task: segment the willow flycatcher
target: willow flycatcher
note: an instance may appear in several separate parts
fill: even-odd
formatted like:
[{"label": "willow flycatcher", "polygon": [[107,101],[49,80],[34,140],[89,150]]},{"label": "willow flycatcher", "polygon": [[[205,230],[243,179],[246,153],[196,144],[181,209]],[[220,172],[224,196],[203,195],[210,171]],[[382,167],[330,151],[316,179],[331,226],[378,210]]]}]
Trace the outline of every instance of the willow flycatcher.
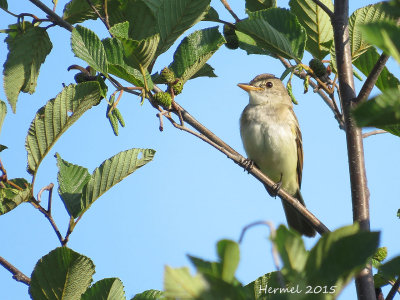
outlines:
[{"label": "willow flycatcher", "polygon": [[[262,74],[257,76],[248,84],[237,84],[249,94],[249,103],[245,108],[240,119],[240,132],[244,147],[248,157],[266,175],[274,181],[287,192],[299,200],[301,204],[306,206],[300,192],[301,180],[302,176],[303,158],[302,138],[298,122],[294,112],[291,99],[281,80],[270,74]],[[282,201],[288,224],[292,228],[309,237],[315,236],[315,230],[299,213],[286,202]],[[267,187],[268,193],[272,196],[276,195],[276,191]]]}]

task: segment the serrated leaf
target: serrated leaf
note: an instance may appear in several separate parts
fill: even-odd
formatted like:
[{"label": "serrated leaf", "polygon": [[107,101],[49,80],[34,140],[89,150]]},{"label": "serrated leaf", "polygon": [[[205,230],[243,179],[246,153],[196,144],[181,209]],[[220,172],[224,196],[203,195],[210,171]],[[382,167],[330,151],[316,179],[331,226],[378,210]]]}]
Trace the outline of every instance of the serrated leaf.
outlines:
[{"label": "serrated leaf", "polygon": [[252,12],[266,9],[274,7],[276,7],[276,0],[246,0],[245,9],[251,12]]},{"label": "serrated leaf", "polygon": [[305,30],[300,24],[295,16],[286,9],[278,8],[273,8],[255,12],[249,14],[249,18],[237,23],[237,29],[248,35],[254,39],[258,47],[259,47],[274,55],[279,55],[286,58],[301,60],[304,52],[306,40],[307,38]]},{"label": "serrated leaf", "polygon": [[217,244],[217,251],[221,264],[221,279],[229,283],[233,281],[235,277],[235,272],[238,266],[240,258],[240,253],[238,244],[236,242],[229,240],[220,240]]},{"label": "serrated leaf", "polygon": [[116,278],[107,278],[98,281],[94,284],[81,296],[80,300],[94,300],[92,299],[101,300],[126,300],[123,284],[120,279]]},{"label": "serrated leaf", "polygon": [[217,278],[221,278],[222,272],[222,267],[221,263],[207,261],[200,258],[188,255],[188,257],[191,262],[195,267],[198,273],[200,273],[204,275],[210,275]]},{"label": "serrated leaf", "polygon": [[273,241],[275,244],[281,258],[283,262],[284,268],[283,272],[286,274],[293,274],[302,272],[304,268],[308,255],[308,254],[305,248],[304,243],[300,235],[292,231],[288,230],[285,226],[282,225],[277,229],[275,237]]},{"label": "serrated leaf", "polygon": [[105,50],[103,45],[101,41],[96,34],[92,31],[84,27],[77,25],[73,30],[71,36],[71,43],[72,49],[75,55],[80,58],[87,62],[91,67],[107,76],[108,72],[107,63],[107,58]]},{"label": "serrated leaf", "polygon": [[203,67],[194,74],[191,78],[192,79],[199,77],[217,77],[217,76],[214,72],[214,68],[208,64],[206,63]]},{"label": "serrated leaf", "polygon": [[379,241],[379,232],[371,232],[359,231],[359,225],[352,225],[340,228],[333,232],[323,235],[309,253],[305,268],[308,280],[308,284],[312,285],[317,284],[331,286],[337,286],[336,292],[339,292],[343,287],[365,264],[377,249]]},{"label": "serrated leaf", "polygon": [[178,47],[174,54],[174,59],[169,68],[173,70],[176,76],[180,78],[185,82],[191,78],[203,68],[209,58],[218,50],[220,46],[224,44],[225,40],[218,30],[218,27],[213,27],[194,32],[184,39]]},{"label": "serrated leaf", "polygon": [[64,204],[69,215],[72,216],[79,214],[82,209],[81,204],[82,192],[84,187],[90,180],[91,176],[87,169],[81,166],[72,164],[62,159],[58,153],[56,153],[57,163],[58,169],[59,169],[57,178],[59,187],[58,190],[60,196]]},{"label": "serrated leaf", "polygon": [[114,37],[125,38],[129,38],[129,23],[130,22],[126,21],[122,23],[118,23],[111,27],[109,31]]},{"label": "serrated leaf", "polygon": [[[144,87],[144,83],[143,76],[140,71],[129,66],[125,62],[124,58],[123,47],[121,43],[118,39],[114,38],[107,38],[102,41],[104,47],[106,52],[108,63],[108,69],[109,73],[117,76],[136,86]],[[147,82],[149,89],[153,89],[153,84],[150,76],[147,71]]]},{"label": "serrated leaf", "polygon": [[161,291],[155,290],[148,290],[141,293],[135,295],[131,300],[159,300],[164,299],[163,295],[165,294]]},{"label": "serrated leaf", "polygon": [[[322,60],[330,52],[330,48],[333,40],[333,30],[330,18],[324,10],[312,0],[291,0],[289,3],[291,12],[296,15],[300,23],[305,29],[307,33],[307,37],[306,50],[310,52],[314,57]],[[322,0],[321,2],[327,6],[332,11],[334,10],[332,0]]]},{"label": "serrated leaf", "polygon": [[7,10],[8,8],[7,0],[0,0],[0,8]]},{"label": "serrated leaf", "polygon": [[211,0],[147,0],[145,3],[152,11],[156,19],[157,25],[156,29],[160,34],[160,43],[159,43],[156,56],[158,56],[168,50],[177,39],[188,29],[203,19],[207,12]]},{"label": "serrated leaf", "polygon": [[400,256],[398,256],[394,258],[383,264],[379,267],[379,271],[385,276],[387,277],[391,277],[400,275]]},{"label": "serrated leaf", "polygon": [[6,103],[1,100],[0,101],[0,132],[1,134],[1,129],[6,115],[7,113],[7,108]]},{"label": "serrated leaf", "polygon": [[92,280],[92,276],[95,271],[95,267],[93,263],[89,258],[78,253],[66,247],[60,247],[53,250],[39,260],[34,269],[31,276],[31,282],[29,288],[29,293],[32,299],[48,300],[59,299],[79,299],[89,286]]},{"label": "serrated leaf", "polygon": [[205,291],[208,289],[208,285],[206,281],[200,273],[192,277],[188,268],[178,268],[174,269],[166,265],[164,275],[164,293],[165,297],[169,298],[188,299],[194,299],[198,297]]},{"label": "serrated leaf", "polygon": [[46,105],[39,109],[35,117],[30,126],[25,144],[28,154],[28,173],[35,175],[41,162],[58,139],[82,114],[88,110],[94,105],[98,104],[100,99],[100,86],[96,80],[91,82],[86,82],[75,85],[72,84],[64,88],[62,92],[54,99],[48,101]]},{"label": "serrated leaf", "polygon": [[254,281],[244,287],[251,290],[254,297],[251,299],[264,300],[274,299],[275,294],[268,294],[267,292],[263,292],[270,287],[281,287],[281,284],[279,280],[279,275],[277,271],[273,272],[271,272],[259,277]]},{"label": "serrated leaf", "polygon": [[219,16],[218,12],[212,7],[210,5],[209,8],[203,18],[202,21],[212,21],[216,22],[219,21]]},{"label": "serrated leaf", "polygon": [[389,129],[388,131],[390,132],[390,126],[400,126],[400,89],[390,89],[392,90],[387,90],[382,94],[367,101],[357,106],[353,111],[353,116],[356,121],[358,126],[363,127],[371,126],[384,129]]},{"label": "serrated leaf", "polygon": [[[70,0],[65,6],[63,12],[63,19],[71,24],[81,23],[86,20],[92,19],[94,20],[98,18],[98,17],[94,10],[90,6],[87,1],[75,0]],[[98,11],[101,10],[104,2],[101,0],[92,0],[91,2]]]},{"label": "serrated leaf", "polygon": [[143,40],[139,41],[128,39],[120,39],[122,45],[124,50],[125,58],[125,62],[130,66],[136,69],[141,70],[146,70],[152,61],[154,57],[160,40],[160,36],[158,34]]},{"label": "serrated leaf", "polygon": [[380,21],[388,18],[384,11],[382,7],[382,2],[366,6],[356,10],[349,18],[349,32],[351,45],[352,55],[352,59],[354,60],[363,53],[368,50],[368,48],[372,45],[366,42],[362,34],[360,25],[368,23]]},{"label": "serrated leaf", "polygon": [[22,178],[17,178],[6,181],[8,182],[0,182],[0,216],[10,211],[15,208],[20,204],[29,201],[32,194],[31,186],[26,179]]},{"label": "serrated leaf", "polygon": [[9,52],[5,63],[3,72],[4,78],[4,90],[8,101],[14,113],[16,112],[16,104],[20,92],[33,94],[35,90],[41,64],[43,64],[47,56],[50,52],[52,48],[52,44],[46,30],[40,27],[34,27],[30,22],[25,22],[20,25],[9,25],[10,31],[5,41],[8,45]]},{"label": "serrated leaf", "polygon": [[400,36],[400,27],[393,21],[382,21],[380,22],[376,22],[360,26],[361,31],[365,40],[370,43],[375,45],[384,51],[388,55],[392,56],[400,64],[400,42],[398,37]]},{"label": "serrated leaf", "polygon": [[235,32],[238,38],[239,42],[239,46],[242,50],[246,51],[248,55],[253,54],[266,55],[270,55],[270,52],[269,52],[265,49],[257,45],[257,42],[251,37],[250,36],[239,31]]},{"label": "serrated leaf", "polygon": [[119,153],[103,162],[99,167],[95,169],[89,181],[84,188],[82,193],[81,206],[82,210],[78,213],[73,214],[74,219],[77,217],[89,208],[92,203],[108,190],[129,175],[152,160],[155,154],[155,151],[151,149],[145,149],[133,148]]}]

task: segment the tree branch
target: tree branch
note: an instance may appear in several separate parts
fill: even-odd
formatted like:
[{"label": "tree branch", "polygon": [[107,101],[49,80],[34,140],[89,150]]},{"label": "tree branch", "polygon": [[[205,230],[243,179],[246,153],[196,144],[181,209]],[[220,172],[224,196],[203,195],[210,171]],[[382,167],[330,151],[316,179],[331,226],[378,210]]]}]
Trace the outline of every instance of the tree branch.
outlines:
[{"label": "tree branch", "polygon": [[400,284],[400,276],[399,276],[395,283],[393,285],[386,298],[384,299],[387,300],[392,300],[394,297],[397,291],[398,292],[399,292]]},{"label": "tree branch", "polygon": [[383,130],[375,130],[365,133],[363,133],[362,136],[364,138],[371,137],[369,136],[380,134],[387,133],[387,131]]},{"label": "tree branch", "polygon": [[51,9],[44,4],[39,0],[28,0],[32,3],[46,13],[49,19],[56,24],[66,29],[71,32],[72,32],[73,28],[73,26],[67,22],[65,21],[59,16]]},{"label": "tree branch", "polygon": [[220,0],[224,6],[229,12],[235,20],[236,22],[240,22],[240,18],[237,18],[239,17],[235,14],[226,0]]},{"label": "tree branch", "polygon": [[[349,5],[348,0],[336,0],[334,4],[334,14],[332,22],[334,33],[335,48],[337,61],[337,74],[339,74],[339,90],[341,96],[345,125],[348,155],[348,159],[352,197],[353,215],[353,221],[360,224],[361,230],[370,231],[369,210],[369,192],[367,184],[362,135],[361,129],[357,126],[351,115],[352,110],[356,104],[354,100],[356,99],[353,74],[351,52],[349,40],[348,18],[349,16]],[[371,264],[368,264],[356,277],[356,286],[358,299],[362,299],[375,300],[375,292]]]},{"label": "tree branch", "polygon": [[331,19],[333,18],[334,14],[329,8],[320,1],[318,0],[311,0],[315,3],[323,10],[324,10]]},{"label": "tree branch", "polygon": [[30,284],[31,279],[25,275],[18,269],[2,257],[0,255],[0,265],[1,265],[6,269],[13,274],[13,279],[17,280],[15,281],[21,282],[29,286]]},{"label": "tree branch", "polygon": [[356,101],[357,103],[361,102],[366,101],[372,90],[375,85],[376,82],[385,66],[385,65],[389,58],[389,56],[382,54],[374,66],[363,85],[357,97]]}]

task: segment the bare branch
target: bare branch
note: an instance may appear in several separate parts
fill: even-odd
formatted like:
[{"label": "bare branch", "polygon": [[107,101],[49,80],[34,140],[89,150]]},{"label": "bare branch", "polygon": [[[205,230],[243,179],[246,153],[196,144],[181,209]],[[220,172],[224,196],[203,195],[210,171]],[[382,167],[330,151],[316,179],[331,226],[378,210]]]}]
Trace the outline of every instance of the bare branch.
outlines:
[{"label": "bare branch", "polygon": [[325,11],[330,18],[333,18],[333,14],[334,15],[332,11],[325,5],[320,1],[318,0],[311,0],[315,3],[323,10]]},{"label": "bare branch", "polygon": [[236,14],[235,14],[226,0],[220,0],[224,6],[229,12],[232,15],[236,22],[240,22],[240,20]]},{"label": "bare branch", "polygon": [[357,97],[356,101],[357,103],[359,102],[366,101],[372,90],[375,85],[376,82],[385,66],[385,65],[389,58],[389,56],[382,54],[374,66],[372,70],[365,81]]},{"label": "bare branch", "polygon": [[371,137],[369,136],[380,134],[387,133],[387,131],[383,130],[373,130],[375,131],[366,132],[368,133],[363,133],[362,137],[364,138]]},{"label": "bare branch", "polygon": [[392,300],[394,297],[397,291],[398,292],[400,293],[399,289],[400,287],[400,276],[399,276],[395,283],[393,285],[386,298],[384,299],[387,300]]},{"label": "bare branch", "polygon": [[0,255],[0,265],[1,265],[6,269],[13,274],[13,279],[17,280],[15,281],[21,282],[29,286],[30,284],[31,279],[25,275],[18,269],[2,257]]},{"label": "bare branch", "polygon": [[35,5],[48,15],[48,17],[51,21],[60,26],[66,29],[71,32],[72,32],[73,28],[73,26],[67,22],[65,21],[59,16],[51,9],[44,4],[39,0],[28,0]]}]

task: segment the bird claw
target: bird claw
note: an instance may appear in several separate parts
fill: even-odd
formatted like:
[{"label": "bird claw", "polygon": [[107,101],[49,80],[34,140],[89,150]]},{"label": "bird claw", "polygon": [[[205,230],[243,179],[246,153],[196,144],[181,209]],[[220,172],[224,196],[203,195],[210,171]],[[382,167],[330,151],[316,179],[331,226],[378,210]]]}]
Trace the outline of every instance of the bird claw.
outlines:
[{"label": "bird claw", "polygon": [[243,162],[242,160],[242,165],[244,169],[244,171],[246,171],[250,172],[252,168],[253,168],[255,164],[254,161],[248,158],[246,158]]},{"label": "bird claw", "polygon": [[276,198],[282,185],[282,179],[283,175],[281,172],[281,176],[279,182],[275,183],[272,188],[270,188],[266,186],[267,191],[271,197],[272,197]]}]

